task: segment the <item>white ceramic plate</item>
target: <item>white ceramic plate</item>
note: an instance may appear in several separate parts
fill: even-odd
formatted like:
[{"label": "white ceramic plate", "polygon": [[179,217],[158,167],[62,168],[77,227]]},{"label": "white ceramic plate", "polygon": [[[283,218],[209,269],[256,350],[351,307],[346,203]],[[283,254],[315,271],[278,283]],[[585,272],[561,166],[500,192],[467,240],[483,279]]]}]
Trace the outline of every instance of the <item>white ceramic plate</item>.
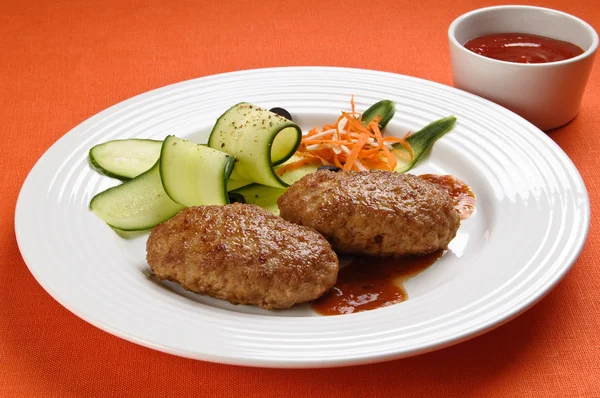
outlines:
[{"label": "white ceramic plate", "polygon": [[[176,355],[217,362],[268,367],[322,367],[366,363],[414,355],[460,342],[498,326],[530,307],[554,287],[571,267],[583,246],[589,226],[589,202],[583,181],[568,157],[547,136],[520,117],[488,101],[450,87],[410,77],[388,73],[342,68],[302,67],[242,71],[187,81],[142,94],[105,110],[70,131],[42,156],[24,183],[16,206],[15,229],[22,256],[39,283],[67,309],[99,328],[133,342]],[[333,120],[341,110],[348,109],[352,93],[360,111],[382,98],[397,101],[397,113],[387,130],[397,133],[415,130],[436,119],[453,114],[459,119],[455,129],[436,143],[430,155],[415,171],[452,174],[468,182],[478,199],[475,214],[463,223],[444,258],[405,284],[410,300],[390,307],[348,315],[327,317],[315,315],[307,305],[273,313],[248,306],[234,306],[219,300],[184,292],[176,284],[155,282],[145,276],[145,236],[132,240],[121,239],[87,209],[91,197],[116,182],[91,170],[86,161],[89,148],[104,141],[134,137],[161,139],[170,134],[204,142],[216,118],[232,105],[245,100],[268,108],[278,106],[288,109],[304,129]]]}]

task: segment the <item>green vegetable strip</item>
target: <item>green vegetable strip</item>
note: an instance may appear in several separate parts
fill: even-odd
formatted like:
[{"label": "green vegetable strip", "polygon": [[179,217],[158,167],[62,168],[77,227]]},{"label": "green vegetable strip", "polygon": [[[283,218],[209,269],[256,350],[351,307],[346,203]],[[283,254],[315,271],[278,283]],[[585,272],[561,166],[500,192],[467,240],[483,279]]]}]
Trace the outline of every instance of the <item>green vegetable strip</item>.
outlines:
[{"label": "green vegetable strip", "polygon": [[[429,150],[437,140],[452,129],[456,122],[456,118],[452,116],[440,119],[429,124],[407,138],[407,142],[411,145],[414,155],[412,161],[408,162],[405,158],[397,154],[398,164],[394,171],[401,173],[405,173],[414,167]],[[401,144],[398,143],[393,145],[393,148],[407,155],[410,155]]]},{"label": "green vegetable strip", "polygon": [[383,131],[389,122],[393,117],[395,113],[395,102],[388,100],[382,100],[369,107],[362,115],[362,120],[365,125],[372,121],[377,115],[381,117],[379,124],[380,131]]}]

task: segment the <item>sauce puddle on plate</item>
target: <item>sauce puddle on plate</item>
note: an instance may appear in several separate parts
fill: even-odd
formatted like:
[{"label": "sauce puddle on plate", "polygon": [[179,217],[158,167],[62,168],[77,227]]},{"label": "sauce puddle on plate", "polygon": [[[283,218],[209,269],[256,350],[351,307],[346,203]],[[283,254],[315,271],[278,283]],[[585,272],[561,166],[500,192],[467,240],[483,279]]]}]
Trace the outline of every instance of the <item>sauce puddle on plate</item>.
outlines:
[{"label": "sauce puddle on plate", "polygon": [[429,254],[420,256],[396,257],[358,257],[339,271],[338,279],[334,287],[322,297],[312,303],[313,310],[322,315],[338,315],[371,310],[402,302],[407,299],[407,294],[403,286],[403,282],[413,277],[426,269],[439,259],[443,255],[444,249]]},{"label": "sauce puddle on plate", "polygon": [[447,192],[453,201],[455,210],[458,212],[461,220],[467,219],[474,212],[476,200],[475,196],[468,185],[454,176],[447,175],[424,174],[419,176],[420,178],[435,184]]},{"label": "sauce puddle on plate", "polygon": [[[339,315],[376,309],[405,301],[408,297],[402,283],[415,276],[429,267],[441,257],[446,250],[440,250],[426,255],[399,257],[357,257],[348,265],[339,271],[337,282],[331,290],[323,296],[312,303],[313,311],[323,315]],[[474,212],[476,200],[475,196],[468,185],[454,176],[448,175],[423,174],[418,177],[437,185],[448,193],[452,200],[461,220],[465,220]]]}]

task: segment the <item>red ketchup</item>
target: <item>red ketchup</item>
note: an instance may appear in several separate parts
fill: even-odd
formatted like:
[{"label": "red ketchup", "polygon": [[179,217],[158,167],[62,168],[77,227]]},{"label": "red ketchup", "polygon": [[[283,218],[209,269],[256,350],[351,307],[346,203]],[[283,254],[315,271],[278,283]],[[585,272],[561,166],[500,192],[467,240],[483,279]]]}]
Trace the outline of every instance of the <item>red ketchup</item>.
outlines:
[{"label": "red ketchup", "polygon": [[560,61],[576,57],[584,52],[581,48],[571,43],[541,36],[519,33],[500,33],[477,37],[465,42],[464,47],[471,51],[483,56],[503,61],[518,63],[544,63]]}]

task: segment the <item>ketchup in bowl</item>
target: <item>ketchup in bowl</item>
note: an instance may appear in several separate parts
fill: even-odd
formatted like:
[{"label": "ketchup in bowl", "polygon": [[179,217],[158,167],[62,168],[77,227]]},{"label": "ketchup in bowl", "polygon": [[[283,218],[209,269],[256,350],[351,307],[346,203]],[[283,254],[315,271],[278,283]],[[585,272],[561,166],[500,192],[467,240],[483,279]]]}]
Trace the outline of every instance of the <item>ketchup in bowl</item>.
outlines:
[{"label": "ketchup in bowl", "polygon": [[516,33],[499,33],[476,37],[466,42],[463,47],[475,53],[486,57],[508,62],[523,63],[544,63],[560,61],[576,57],[584,52],[581,48],[571,43],[546,37],[528,34]]}]

